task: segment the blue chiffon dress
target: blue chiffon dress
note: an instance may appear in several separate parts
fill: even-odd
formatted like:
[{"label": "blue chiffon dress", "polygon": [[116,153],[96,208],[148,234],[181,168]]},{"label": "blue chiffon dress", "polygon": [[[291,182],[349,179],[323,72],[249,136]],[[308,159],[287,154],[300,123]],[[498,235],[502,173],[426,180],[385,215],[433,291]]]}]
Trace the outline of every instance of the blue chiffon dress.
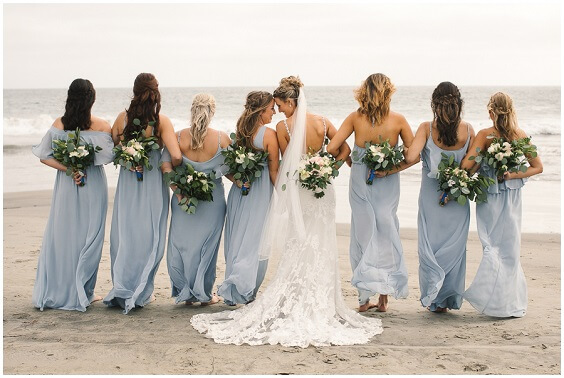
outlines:
[{"label": "blue chiffon dress", "polygon": [[521,219],[522,215],[521,188],[525,185],[526,179],[512,179],[498,183],[493,170],[487,164],[482,164],[480,168],[482,174],[492,177],[496,182],[489,187],[487,202],[476,205],[477,230],[483,247],[483,256],[474,280],[464,294],[464,298],[478,311],[486,315],[497,317],[523,317],[527,309],[527,283],[520,262]]},{"label": "blue chiffon dress", "polygon": [[441,194],[436,176],[441,158],[441,152],[453,157],[459,164],[464,157],[469,146],[470,136],[469,132],[465,145],[460,150],[444,150],[437,146],[433,140],[432,127],[424,148],[421,153],[422,163],[422,177],[419,197],[418,230],[419,280],[421,295],[420,299],[423,306],[435,311],[438,307],[452,309],[460,309],[462,302],[462,296],[465,286],[466,260],[466,245],[468,236],[470,219],[470,204],[461,205],[454,201],[449,202],[443,208],[439,204],[439,198]]},{"label": "blue chiffon dress", "polygon": [[[241,189],[234,184],[231,188],[228,196],[226,221],[224,237],[224,249],[226,264],[225,281],[218,287],[218,293],[223,299],[226,304],[231,305],[253,301],[265,276],[268,261],[259,261],[259,245],[263,226],[269,206],[273,188],[270,178],[268,166],[262,168],[262,175],[254,181],[247,196],[241,195]],[[253,139],[253,143],[256,149],[264,150],[264,137],[266,126],[262,126]]]},{"label": "blue chiffon dress", "polygon": [[151,301],[154,285],[155,274],[164,255],[168,210],[169,190],[163,180],[159,165],[162,150],[154,150],[149,153],[149,161],[152,166],[152,170],[143,169],[143,181],[137,181],[136,173],[121,166],[114,200],[110,239],[111,272],[113,287],[104,299],[104,303],[110,306],[120,306],[126,315],[132,308],[142,307]]},{"label": "blue chiffon dress", "polygon": [[[87,180],[83,187],[77,186],[71,177],[58,169],[52,196],[51,208],[41,247],[32,299],[33,305],[41,310],[45,308],[85,311],[95,297],[94,290],[103,246],[108,199],[106,178],[103,166],[113,160],[113,142],[110,133],[98,131],[81,131],[80,135],[88,143],[103,148],[95,156],[94,164],[86,169]],[[69,132],[51,127],[43,138],[40,144],[33,147],[32,153],[42,160],[53,158],[53,140],[66,140]]]},{"label": "blue chiffon dress", "polygon": [[[195,214],[189,214],[182,210],[175,195],[171,195],[171,216],[167,252],[167,266],[172,288],[172,297],[176,297],[176,304],[183,301],[194,302],[211,302],[213,288],[216,277],[216,263],[225,217],[226,206],[222,178],[220,177],[214,180],[213,201],[199,201]],[[189,163],[198,171],[209,173],[213,171],[217,174],[225,174],[224,158],[221,152],[222,150],[219,139],[217,153],[210,160],[203,162],[193,161],[182,155],[183,164]],[[165,148],[160,162],[170,162],[171,158],[167,149]]]},{"label": "blue chiffon dress", "polygon": [[396,298],[405,298],[408,294],[408,277],[399,232],[399,221],[396,213],[399,201],[400,191],[400,174],[396,173],[382,178],[375,178],[372,185],[366,185],[369,169],[362,161],[366,149],[355,145],[354,150],[358,155],[353,160],[350,177],[349,198],[351,209],[350,258],[353,273],[351,284],[359,290],[359,304],[365,304],[374,294],[392,295]]}]

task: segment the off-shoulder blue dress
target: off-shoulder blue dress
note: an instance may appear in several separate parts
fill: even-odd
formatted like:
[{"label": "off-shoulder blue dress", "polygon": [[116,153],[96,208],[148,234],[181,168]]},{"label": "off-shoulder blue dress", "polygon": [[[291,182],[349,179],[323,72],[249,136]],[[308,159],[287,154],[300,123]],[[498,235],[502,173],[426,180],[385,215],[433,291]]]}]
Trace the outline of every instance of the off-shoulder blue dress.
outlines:
[{"label": "off-shoulder blue dress", "polygon": [[[45,308],[85,311],[94,298],[94,290],[103,246],[108,199],[106,178],[103,166],[113,160],[113,142],[110,133],[95,131],[81,131],[80,135],[88,143],[103,148],[95,156],[94,164],[86,169],[86,185],[80,187],[75,184],[73,178],[58,169],[52,196],[51,208],[41,247],[32,299],[33,305],[41,310]],[[69,132],[51,127],[43,138],[40,144],[33,147],[32,152],[42,160],[53,158],[53,140],[66,140]]]}]

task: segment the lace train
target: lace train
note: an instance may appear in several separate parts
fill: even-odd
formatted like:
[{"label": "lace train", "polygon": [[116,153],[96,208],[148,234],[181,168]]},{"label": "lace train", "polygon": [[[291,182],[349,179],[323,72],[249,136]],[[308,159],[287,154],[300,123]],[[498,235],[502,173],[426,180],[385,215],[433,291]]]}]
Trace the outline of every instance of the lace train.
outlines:
[{"label": "lace train", "polygon": [[300,189],[300,194],[307,238],[299,241],[297,237],[287,240],[284,251],[284,258],[279,264],[277,273],[262,295],[249,305],[233,311],[229,310],[213,314],[199,314],[191,317],[191,324],[197,330],[218,343],[240,345],[246,343],[250,345],[274,344],[303,347],[310,345],[318,346],[363,344],[369,342],[370,338],[382,332],[381,320],[362,316],[346,306],[342,298],[338,269],[336,232],[335,227],[335,196],[333,188],[329,187],[324,198],[315,199],[310,191]]}]

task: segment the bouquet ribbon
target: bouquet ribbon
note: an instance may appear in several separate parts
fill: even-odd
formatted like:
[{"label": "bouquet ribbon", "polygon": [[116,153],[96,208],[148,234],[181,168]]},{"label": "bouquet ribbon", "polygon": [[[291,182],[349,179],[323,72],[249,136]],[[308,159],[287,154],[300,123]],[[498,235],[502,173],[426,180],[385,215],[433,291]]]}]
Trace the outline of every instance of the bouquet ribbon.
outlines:
[{"label": "bouquet ribbon", "polygon": [[372,185],[375,177],[375,170],[371,169],[370,168],[370,173],[368,178],[366,182],[368,185]]}]

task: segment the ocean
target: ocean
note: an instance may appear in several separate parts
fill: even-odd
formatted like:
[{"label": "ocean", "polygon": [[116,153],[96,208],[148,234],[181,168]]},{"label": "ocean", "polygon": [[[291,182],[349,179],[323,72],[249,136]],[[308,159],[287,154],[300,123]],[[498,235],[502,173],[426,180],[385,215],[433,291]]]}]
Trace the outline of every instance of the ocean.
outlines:
[{"label": "ocean", "polygon": [[[56,118],[63,115],[67,89],[3,89],[3,132],[4,192],[12,192],[53,189],[55,174],[53,169],[42,164],[31,152],[31,146],[38,143]],[[486,107],[489,97],[497,91],[506,92],[513,98],[519,124],[536,144],[544,165],[544,174],[531,177],[531,181],[552,182],[560,188],[561,152],[561,87],[500,87],[470,86],[459,87],[465,103],[463,118],[472,124],[476,131],[491,126]],[[216,99],[216,111],[211,127],[229,132],[234,131],[236,122],[243,109],[246,94],[252,90],[272,91],[274,87],[210,87],[206,88],[161,88],[161,112],[171,118],[176,131],[189,126],[191,99],[197,93],[211,93]],[[353,94],[355,87],[305,87],[309,111],[326,117],[338,128],[347,115],[358,107]],[[434,86],[399,86],[392,99],[391,109],[404,115],[415,133],[420,122],[431,120],[430,99]],[[421,172],[419,164],[402,172],[402,196],[398,213],[402,225],[416,227],[417,198]],[[116,116],[129,105],[132,93],[131,88],[99,88],[92,113],[113,124]],[[350,209],[348,205],[348,180],[350,169],[345,166],[334,183],[337,193],[337,221],[350,222]],[[109,187],[116,187],[118,172],[112,164],[105,166]],[[271,128],[283,118],[283,114],[275,114]],[[408,194],[409,200],[402,200]],[[352,138],[348,141],[352,147]]]}]

